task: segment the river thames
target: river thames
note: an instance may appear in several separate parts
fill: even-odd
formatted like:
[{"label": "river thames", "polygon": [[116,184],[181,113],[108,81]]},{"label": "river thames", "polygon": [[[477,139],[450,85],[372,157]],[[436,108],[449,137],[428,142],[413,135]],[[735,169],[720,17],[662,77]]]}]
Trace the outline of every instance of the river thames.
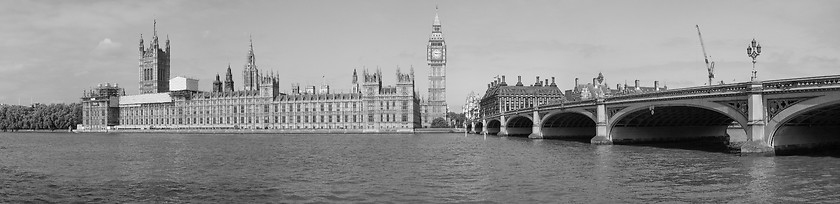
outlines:
[{"label": "river thames", "polygon": [[5,133],[0,136],[0,202],[113,203],[135,202],[146,203],[275,203],[344,202],[448,203],[473,202],[506,203],[632,203],[668,202],[741,203],[840,202],[840,158],[799,156],[743,157],[728,153],[643,146],[598,146],[580,142],[456,134],[378,135],[160,134],[139,134]]}]

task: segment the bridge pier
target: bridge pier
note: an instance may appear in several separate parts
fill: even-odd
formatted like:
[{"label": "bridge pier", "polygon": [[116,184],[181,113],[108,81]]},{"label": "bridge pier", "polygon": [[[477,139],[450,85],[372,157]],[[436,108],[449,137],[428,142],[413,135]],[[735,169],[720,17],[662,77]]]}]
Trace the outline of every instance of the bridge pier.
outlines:
[{"label": "bridge pier", "polygon": [[486,119],[482,119],[482,129],[479,134],[483,134],[484,135],[488,134],[488,124]]},{"label": "bridge pier", "polygon": [[764,98],[762,94],[763,84],[759,81],[753,81],[748,92],[749,93],[748,100],[748,114],[749,120],[746,128],[747,132],[747,142],[741,146],[741,154],[775,155],[775,149],[770,144],[768,140],[769,136],[767,136],[765,131],[766,123],[766,115],[764,103]]},{"label": "bridge pier", "polygon": [[528,138],[535,139],[542,139],[545,137],[544,136],[541,130],[542,128],[542,120],[539,114],[539,111],[535,108],[532,115],[533,121],[532,129],[531,133],[528,137]]},{"label": "bridge pier", "polygon": [[501,115],[500,118],[500,129],[498,133],[497,132],[497,136],[509,136],[509,134],[507,130],[507,121],[505,116],[503,115]]},{"label": "bridge pier", "polygon": [[596,120],[597,118],[596,127],[596,135],[590,141],[591,144],[604,145],[608,145],[612,144],[612,141],[608,134],[608,126],[606,112],[606,107],[603,99],[596,99]]}]

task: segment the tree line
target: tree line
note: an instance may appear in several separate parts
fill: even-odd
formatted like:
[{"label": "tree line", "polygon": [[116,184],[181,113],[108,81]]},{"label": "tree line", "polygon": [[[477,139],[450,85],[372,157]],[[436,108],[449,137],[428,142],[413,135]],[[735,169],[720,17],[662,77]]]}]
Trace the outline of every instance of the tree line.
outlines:
[{"label": "tree line", "polygon": [[79,103],[75,103],[67,104],[59,103],[57,104],[34,104],[30,106],[12,105],[0,105],[0,129],[4,132],[22,130],[52,130],[61,129],[65,130],[71,128],[75,129],[76,124],[81,124],[82,108]]},{"label": "tree line", "polygon": [[450,121],[445,120],[447,119],[441,118],[435,118],[430,125],[433,128],[446,128],[459,127],[463,127],[463,123],[465,122],[466,118],[464,113],[460,113],[448,112],[447,117]]}]

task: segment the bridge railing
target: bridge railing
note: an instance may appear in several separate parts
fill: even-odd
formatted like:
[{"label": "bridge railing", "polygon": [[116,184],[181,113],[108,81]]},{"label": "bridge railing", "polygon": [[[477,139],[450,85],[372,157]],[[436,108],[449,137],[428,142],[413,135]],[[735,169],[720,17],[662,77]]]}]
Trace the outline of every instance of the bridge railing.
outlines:
[{"label": "bridge railing", "polygon": [[639,98],[651,98],[658,97],[679,96],[701,94],[719,93],[736,92],[745,92],[749,90],[750,82],[743,82],[745,83],[728,84],[708,86],[692,87],[673,89],[662,91],[653,92],[637,93],[608,97],[605,99],[610,100],[621,100]]},{"label": "bridge railing", "polygon": [[595,99],[587,99],[589,100],[572,101],[558,100],[550,101],[544,104],[539,105],[539,108],[546,108],[565,107],[572,107],[580,105],[587,105],[595,103]]},{"label": "bridge railing", "polygon": [[763,89],[781,89],[783,90],[792,88],[807,87],[819,87],[831,85],[840,85],[840,75],[831,75],[827,76],[808,77],[787,79],[771,80],[765,81],[761,84]]}]

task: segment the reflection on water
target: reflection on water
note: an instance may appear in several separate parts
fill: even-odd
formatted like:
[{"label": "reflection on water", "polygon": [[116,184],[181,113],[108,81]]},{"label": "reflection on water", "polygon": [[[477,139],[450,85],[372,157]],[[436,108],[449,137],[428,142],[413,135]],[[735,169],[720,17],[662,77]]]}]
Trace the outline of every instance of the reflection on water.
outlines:
[{"label": "reflection on water", "polygon": [[772,176],[775,169],[775,162],[773,157],[762,157],[747,161],[749,170],[750,181],[747,187],[751,193],[750,194],[750,200],[764,203],[768,203],[773,200],[774,196],[771,188],[775,188],[772,185],[774,177]]},{"label": "reflection on water", "polygon": [[672,202],[707,203],[840,202],[839,158],[834,157],[741,157],[726,153],[642,146],[599,146],[581,142],[457,134],[379,135],[308,135],[94,134],[1,134],[0,139],[0,203],[40,202],[161,203],[348,202],[376,202],[419,203],[436,202],[561,203]]}]

